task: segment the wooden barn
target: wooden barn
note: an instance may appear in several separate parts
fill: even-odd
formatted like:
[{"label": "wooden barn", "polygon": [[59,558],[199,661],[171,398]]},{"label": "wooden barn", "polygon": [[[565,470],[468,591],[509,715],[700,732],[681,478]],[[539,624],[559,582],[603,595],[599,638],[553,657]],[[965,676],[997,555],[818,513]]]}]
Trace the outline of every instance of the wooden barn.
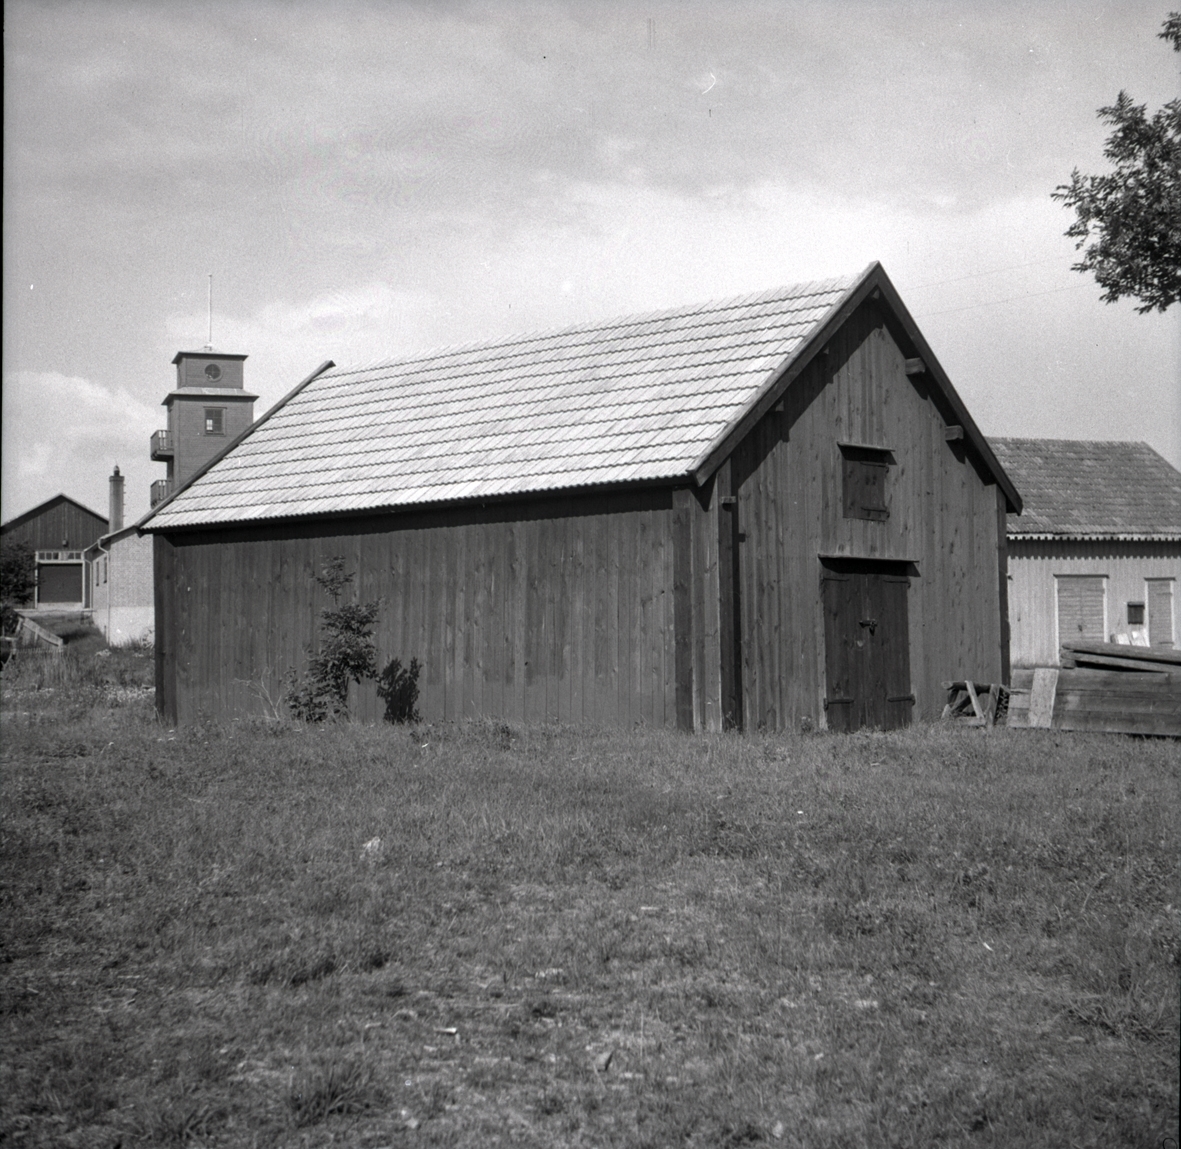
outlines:
[{"label": "wooden barn", "polygon": [[1115,642],[1172,649],[1176,644],[1175,591],[1181,576],[1181,474],[1146,443],[1006,438],[990,440],[995,452],[1025,498],[1024,514],[1008,518],[1011,661],[1017,667],[1058,666],[1062,644]]},{"label": "wooden barn", "polygon": [[[1021,500],[878,263],[859,275],[779,289],[752,296],[407,357],[351,369],[325,364],[157,508],[142,525],[155,539],[157,705],[168,721],[259,713],[280,696],[282,674],[304,665],[326,601],[313,576],[335,555],[356,572],[359,598],[383,600],[377,636],[381,658],[420,659],[420,711],[425,721],[485,716],[511,721],[657,725],[688,730],[891,727],[940,714],[947,679],[1001,680],[1006,676],[1005,517]],[[359,691],[355,713],[370,720],[380,712],[373,689]]]},{"label": "wooden barn", "polygon": [[25,545],[35,553],[37,583],[32,608],[48,610],[79,609],[89,605],[88,588],[82,552],[106,532],[109,521],[65,494],[59,494],[1,525],[0,534],[5,545]]}]

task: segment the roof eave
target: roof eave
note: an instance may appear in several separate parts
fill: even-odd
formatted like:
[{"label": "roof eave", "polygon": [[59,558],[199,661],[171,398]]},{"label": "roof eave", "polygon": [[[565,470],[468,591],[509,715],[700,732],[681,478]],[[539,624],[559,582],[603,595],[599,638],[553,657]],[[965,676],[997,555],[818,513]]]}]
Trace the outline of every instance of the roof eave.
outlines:
[{"label": "roof eave", "polygon": [[63,502],[67,502],[79,509],[104,522],[109,522],[106,517],[86,506],[63,492],[59,493],[0,524],[0,529],[7,531],[23,525],[51,506]]},{"label": "roof eave", "polygon": [[772,371],[745,408],[721,432],[689,469],[694,481],[699,486],[704,484],[756,424],[777,402],[787,388],[806,367],[814,356],[849,317],[867,293],[864,287],[880,263],[874,262],[869,265],[862,274],[832,307],[828,315],[784,362]]},{"label": "roof eave", "polygon": [[[591,497],[634,493],[663,488],[674,489],[692,487],[696,481],[690,472],[649,478],[617,480],[587,484],[435,499],[416,502],[382,504],[373,506],[279,514],[271,516],[236,519],[216,518],[204,521],[169,524],[154,527],[140,533],[245,529],[344,519],[368,518],[373,516],[422,514],[464,508],[501,505],[540,499],[567,500],[573,497]],[[164,506],[163,501],[153,512]]]},{"label": "roof eave", "polygon": [[183,492],[191,486],[280,410],[321,374],[335,366],[333,360],[326,360],[290,391],[259,419],[254,422],[232,440],[174,491],[134,524],[137,530],[151,530],[146,525]]},{"label": "roof eave", "polygon": [[160,405],[167,406],[174,400],[178,398],[200,398],[233,401],[257,401],[258,395],[239,388],[189,387],[176,389],[168,393]]},{"label": "roof eave", "polygon": [[1170,532],[1086,531],[1046,531],[1018,532],[1008,531],[1007,535],[1009,542],[1032,541],[1132,542],[1181,542],[1181,533]]},{"label": "roof eave", "polygon": [[965,406],[879,262],[872,262],[801,345],[766,381],[745,409],[721,433],[691,468],[695,482],[702,485],[784,393],[835,333],[868,298],[877,297],[890,309],[912,347],[906,349],[922,360],[926,370],[950,408],[954,418],[964,429],[965,438],[973,446],[1005,496],[1008,513],[1020,514],[1023,508],[1021,497]]},{"label": "roof eave", "polygon": [[133,523],[117,531],[108,533],[91,543],[84,551],[84,555],[88,555],[93,550],[106,550],[110,545],[123,539],[133,534],[138,534],[137,524]]},{"label": "roof eave", "polygon": [[917,356],[922,359],[929,375],[933,378],[951,408],[957,422],[964,428],[965,439],[971,443],[1005,495],[1008,513],[1022,514],[1023,500],[963,402],[883,269],[878,264],[875,278],[883,296],[914,346]]},{"label": "roof eave", "polygon": [[208,349],[198,351],[178,351],[171,362],[175,365],[185,358],[213,358],[225,360],[243,361],[249,356],[246,354],[224,353]]}]

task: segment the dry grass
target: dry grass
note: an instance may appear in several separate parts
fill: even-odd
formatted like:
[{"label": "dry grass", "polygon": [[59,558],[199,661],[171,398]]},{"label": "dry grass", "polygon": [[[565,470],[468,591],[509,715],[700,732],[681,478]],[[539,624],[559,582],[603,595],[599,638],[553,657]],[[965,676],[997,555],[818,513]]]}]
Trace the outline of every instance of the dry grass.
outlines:
[{"label": "dry grass", "polygon": [[0,1140],[15,1145],[496,1145],[577,1146],[1150,1145],[1176,1132],[1181,903],[1178,863],[1181,751],[1173,742],[927,727],[890,735],[764,739],[472,726],[434,729],[211,725],[174,732],[156,725],[142,688],[81,667],[74,685],[5,680],[2,813],[4,954]]}]

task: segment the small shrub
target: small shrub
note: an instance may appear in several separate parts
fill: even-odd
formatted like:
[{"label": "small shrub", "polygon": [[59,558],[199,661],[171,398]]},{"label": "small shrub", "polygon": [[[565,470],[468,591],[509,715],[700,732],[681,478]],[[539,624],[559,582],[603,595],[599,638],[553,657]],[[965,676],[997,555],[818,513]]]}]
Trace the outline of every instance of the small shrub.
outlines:
[{"label": "small shrub", "polygon": [[395,657],[386,666],[379,677],[377,691],[378,695],[385,703],[385,721],[398,724],[417,723],[421,720],[416,705],[419,695],[418,680],[421,666],[416,658],[412,658],[408,667],[403,667],[400,660]]},{"label": "small shrub", "polygon": [[374,679],[377,675],[377,655],[373,632],[381,601],[340,605],[341,594],[354,578],[354,573],[345,573],[343,557],[337,556],[330,560],[316,580],[332,599],[333,606],[321,612],[321,640],[319,653],[309,652],[308,670],[302,678],[292,669],[286,679],[287,706],[296,717],[308,722],[319,722],[328,718],[347,717],[349,684]]},{"label": "small shrub", "polygon": [[36,559],[33,549],[26,543],[16,543],[6,540],[0,549],[0,600],[4,605],[3,630],[5,634],[14,633],[17,617],[12,607],[26,604],[32,600],[36,584]]}]

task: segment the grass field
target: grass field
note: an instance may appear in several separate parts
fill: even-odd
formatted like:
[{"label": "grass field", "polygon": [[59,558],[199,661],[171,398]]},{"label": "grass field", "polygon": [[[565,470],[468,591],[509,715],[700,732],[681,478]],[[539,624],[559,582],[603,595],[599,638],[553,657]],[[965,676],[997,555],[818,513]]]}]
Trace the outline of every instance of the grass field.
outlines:
[{"label": "grass field", "polygon": [[765,738],[472,725],[438,728],[157,725],[142,658],[113,652],[5,674],[3,697],[3,931],[0,1143],[13,1145],[520,1146],[1161,1146],[1177,1133],[1181,881],[1181,749],[1174,743],[1042,732],[921,727],[893,734]]}]

